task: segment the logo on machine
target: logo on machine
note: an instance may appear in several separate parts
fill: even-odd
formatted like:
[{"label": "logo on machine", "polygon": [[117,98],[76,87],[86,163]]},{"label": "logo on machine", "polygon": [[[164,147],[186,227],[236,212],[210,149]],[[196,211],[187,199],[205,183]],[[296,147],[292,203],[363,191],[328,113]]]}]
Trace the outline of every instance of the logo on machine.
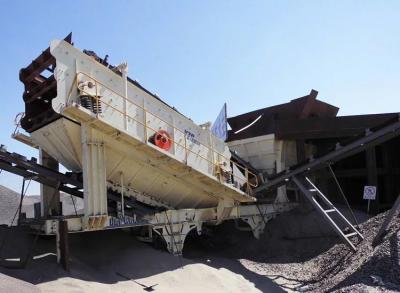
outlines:
[{"label": "logo on machine", "polygon": [[109,226],[112,227],[117,227],[127,225],[131,225],[136,224],[137,220],[133,218],[135,217],[126,216],[127,215],[123,216],[115,217],[110,217],[109,222]]},{"label": "logo on machine", "polygon": [[200,145],[200,142],[196,139],[194,134],[191,132],[187,130],[185,130],[185,133],[186,139],[193,143],[197,145]]}]

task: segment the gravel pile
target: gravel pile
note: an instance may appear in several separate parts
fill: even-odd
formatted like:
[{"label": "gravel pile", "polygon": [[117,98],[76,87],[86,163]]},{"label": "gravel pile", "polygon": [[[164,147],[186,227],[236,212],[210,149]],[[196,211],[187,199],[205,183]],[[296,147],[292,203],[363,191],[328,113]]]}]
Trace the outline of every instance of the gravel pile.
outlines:
[{"label": "gravel pile", "polygon": [[393,219],[388,232],[381,243],[375,247],[372,244],[373,240],[381,225],[387,213],[383,213],[362,224],[360,228],[365,238],[357,247],[357,252],[352,252],[348,247],[343,244],[337,244],[325,253],[312,260],[314,266],[318,269],[315,276],[308,281],[310,283],[310,290],[318,290],[322,292],[330,290],[336,290],[339,292],[349,292],[354,290],[353,286],[361,285],[372,286],[377,290],[391,290],[395,292],[400,291],[400,223],[398,216]]},{"label": "gravel pile", "polygon": [[[200,247],[194,258],[231,258],[235,259],[248,270],[271,279],[283,289],[289,292],[301,291],[316,292],[400,292],[400,221],[399,216],[393,219],[388,232],[379,245],[373,247],[372,242],[387,213],[381,214],[369,219],[364,218],[360,229],[366,239],[358,244],[356,253],[341,242],[337,236],[320,216],[311,207],[303,206],[290,212],[282,214],[268,224],[265,231],[260,240],[255,240],[250,233],[240,232],[235,229],[234,225],[228,226],[223,223],[209,241],[219,240],[215,247]],[[189,248],[187,255],[195,249],[189,242],[185,245]],[[358,211],[357,219],[365,215]]]},{"label": "gravel pile", "polygon": [[379,286],[370,286],[363,284],[357,284],[353,285],[336,290],[333,292],[340,293],[355,293],[353,292],[362,293],[397,293],[400,291],[396,290],[386,289],[385,287]]},{"label": "gravel pile", "polygon": [[0,224],[6,225],[10,225],[13,217],[17,208],[19,204],[20,197],[19,193],[16,192],[1,185],[0,186]]},{"label": "gravel pile", "polygon": [[[20,194],[4,186],[0,185],[0,225],[10,225],[15,213],[16,212],[20,202]],[[63,215],[75,215],[75,208],[78,214],[83,213],[83,199],[75,197],[71,197],[70,195],[63,193],[60,194],[63,207]],[[26,213],[27,218],[34,218],[34,203],[40,202],[40,195],[26,195],[23,201],[22,212]],[[12,225],[16,225],[18,214]]]},{"label": "gravel pile", "polygon": [[359,226],[365,238],[362,242],[358,243],[355,253],[344,244],[338,243],[319,255],[304,262],[272,262],[268,260],[262,261],[252,261],[248,259],[241,259],[242,264],[253,271],[271,278],[283,288],[288,291],[315,292],[400,292],[400,222],[399,217],[395,217],[392,221],[388,232],[381,243],[375,247],[371,244],[387,213],[383,213],[372,218]]}]

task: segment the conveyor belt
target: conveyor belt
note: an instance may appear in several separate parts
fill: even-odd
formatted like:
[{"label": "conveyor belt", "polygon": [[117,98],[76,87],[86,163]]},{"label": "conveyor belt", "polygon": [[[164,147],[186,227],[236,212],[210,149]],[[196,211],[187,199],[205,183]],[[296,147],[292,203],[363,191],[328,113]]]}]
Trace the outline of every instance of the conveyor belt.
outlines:
[{"label": "conveyor belt", "polygon": [[391,139],[392,138],[400,135],[400,113],[399,116],[389,121],[383,125],[378,126],[371,129],[366,129],[366,131],[345,144],[337,144],[333,150],[317,158],[311,158],[304,162],[291,167],[265,180],[265,183],[253,191],[259,192],[271,189],[283,185],[293,177],[299,175],[305,175],[309,172],[325,167],[327,163],[333,163],[342,159],[358,153],[370,147],[381,143]]},{"label": "conveyor belt", "polygon": [[[362,134],[345,144],[337,144],[333,150],[317,158],[312,158],[307,161],[292,167],[280,173],[276,174],[273,178],[269,178],[264,184],[254,191],[259,192],[272,189],[291,181],[294,183],[327,222],[342,239],[351,249],[356,250],[356,246],[357,242],[353,242],[355,236],[360,240],[365,239],[353,224],[342,215],[341,213],[317,187],[307,176],[308,172],[317,170],[335,162],[346,157],[353,155],[373,146],[388,140],[400,134],[400,115],[394,119],[378,127],[372,129],[368,129]],[[334,213],[339,216],[339,222],[345,223],[345,225],[350,232],[343,231],[335,220],[329,214]],[[260,192],[259,197],[263,197]]]},{"label": "conveyor belt", "polygon": [[[78,197],[83,198],[83,185],[80,173],[62,173],[48,168],[38,164],[35,158],[27,159],[26,157],[16,153],[10,153],[2,145],[0,148],[0,169],[20,176],[25,178],[30,179],[47,186],[52,187],[64,192]],[[141,203],[130,197],[124,197],[124,203],[134,208],[136,214],[140,216],[158,211],[159,209]],[[107,195],[109,201],[120,202],[121,200],[121,196],[117,191],[108,190]]]}]

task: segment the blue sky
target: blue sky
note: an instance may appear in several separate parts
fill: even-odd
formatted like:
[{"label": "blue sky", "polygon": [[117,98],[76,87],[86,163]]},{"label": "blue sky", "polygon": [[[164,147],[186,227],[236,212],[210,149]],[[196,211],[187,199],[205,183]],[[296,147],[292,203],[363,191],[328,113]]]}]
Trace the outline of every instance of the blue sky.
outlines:
[{"label": "blue sky", "polygon": [[[16,114],[24,110],[22,99],[23,87],[18,78],[19,69],[25,66],[49,45],[50,40],[64,37],[72,31],[75,45],[82,49],[92,49],[102,56],[109,53],[112,64],[128,61],[131,76],[198,123],[214,120],[224,102],[228,103],[228,115],[232,116],[259,108],[281,103],[306,94],[313,88],[319,91],[319,98],[340,107],[339,115],[391,112],[400,111],[400,103],[398,98],[400,74],[400,1],[182,1],[70,1],[3,1],[0,21],[1,43],[0,98],[2,102],[0,113],[0,143],[7,145],[10,150],[33,156],[36,152],[11,139],[10,135],[14,127],[13,121]],[[1,173],[0,184],[19,190],[21,179]],[[34,184],[29,193],[38,193],[38,186]]]}]

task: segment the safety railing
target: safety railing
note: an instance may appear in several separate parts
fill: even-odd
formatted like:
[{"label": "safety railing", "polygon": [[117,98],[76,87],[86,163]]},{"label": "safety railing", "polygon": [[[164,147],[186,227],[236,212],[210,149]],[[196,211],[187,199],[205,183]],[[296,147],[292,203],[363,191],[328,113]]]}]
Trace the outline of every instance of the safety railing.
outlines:
[{"label": "safety railing", "polygon": [[[212,154],[212,158],[214,159],[214,154],[217,155],[217,163],[201,155],[200,154],[187,147],[187,134],[182,131],[169,122],[159,117],[153,113],[147,110],[142,106],[126,98],[114,90],[85,73],[81,72],[78,72],[75,77],[74,83],[72,85],[67,98],[69,99],[72,93],[72,87],[79,85],[79,76],[82,75],[86,77],[94,83],[95,90],[95,94],[92,94],[81,89],[78,89],[86,95],[94,99],[95,101],[96,116],[100,115],[99,110],[102,104],[114,110],[123,116],[124,124],[128,118],[143,126],[144,130],[144,137],[145,143],[148,143],[148,139],[152,136],[148,134],[148,130],[156,133],[159,131],[148,125],[147,120],[148,113],[149,114],[170,127],[176,132],[180,133],[184,138],[184,145],[172,138],[167,138],[171,143],[184,149],[185,155],[184,163],[188,166],[188,153],[191,153],[214,166],[213,176],[217,177],[221,182],[225,176],[226,180],[230,175],[233,179],[233,183],[243,181],[243,178],[233,174],[233,170],[227,174],[222,167],[223,163],[219,163],[222,159],[228,162],[233,166],[235,166],[244,173],[245,181],[248,187],[254,188],[258,186],[258,180],[257,175],[248,170],[249,169],[237,163],[226,157],[217,151],[198,141],[199,144]],[[101,99],[99,95],[98,85],[106,89],[121,99],[127,104],[123,107],[126,111],[122,111],[109,103]],[[143,111],[143,122],[128,114],[126,110],[128,108],[128,103],[135,106]],[[251,191],[246,188],[246,194]],[[129,82],[128,85],[133,86]],[[252,183],[249,179],[253,179]]]}]

